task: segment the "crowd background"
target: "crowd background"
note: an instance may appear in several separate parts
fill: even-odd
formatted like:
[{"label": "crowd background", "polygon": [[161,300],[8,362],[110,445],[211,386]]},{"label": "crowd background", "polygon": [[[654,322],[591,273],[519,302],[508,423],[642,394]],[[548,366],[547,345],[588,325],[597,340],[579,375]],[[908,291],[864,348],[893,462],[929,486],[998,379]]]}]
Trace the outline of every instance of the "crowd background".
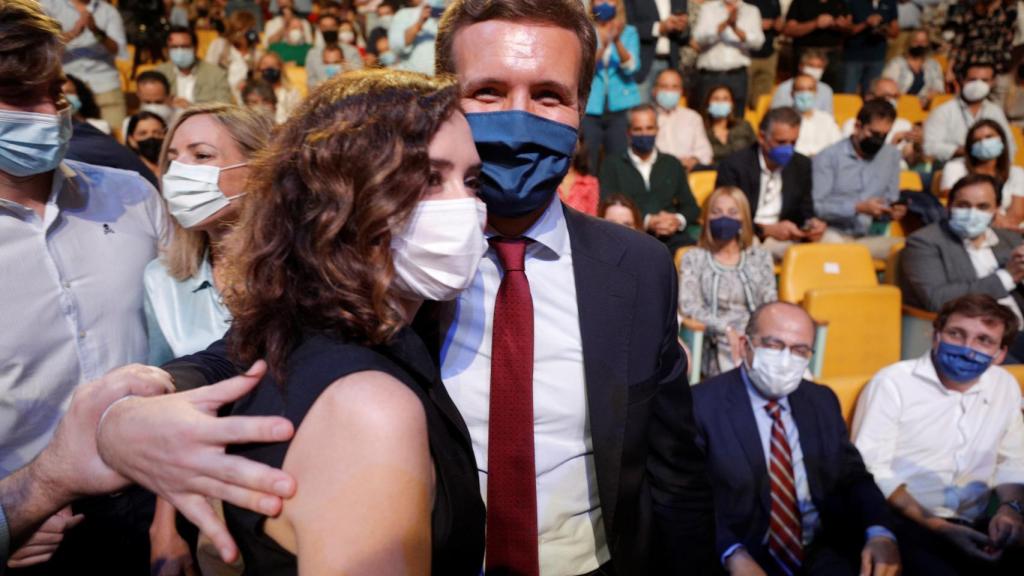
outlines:
[{"label": "crowd background", "polygon": [[[846,420],[852,421],[859,393],[880,369],[929,351],[934,316],[945,303],[968,294],[986,293],[1011,309],[1019,321],[1024,300],[1024,240],[1024,3],[1005,0],[757,0],[593,0],[590,7],[598,37],[598,62],[573,161],[558,194],[572,208],[654,235],[674,253],[680,281],[679,313],[691,360],[691,384],[729,370],[741,362],[740,338],[755,308],[778,299],[803,306],[817,322],[811,374],[838,394]],[[183,143],[215,133],[225,142],[221,175],[253,158],[317,85],[341,73],[377,66],[434,74],[434,39],[445,0],[269,0],[120,0],[40,0],[46,11],[61,24],[66,44],[64,92],[73,109],[73,132],[67,158],[134,171],[160,189],[170,210],[173,243],[146,269],[145,296],[151,364],[202,349],[231,321],[221,302],[216,226],[189,231],[186,214],[176,214],[170,182],[200,178],[175,173],[166,146],[187,118],[216,117],[218,124],[179,130]],[[181,318],[181,296],[167,291],[185,285],[189,295],[206,289],[205,317],[216,321],[208,334],[186,324],[173,335],[160,315]],[[245,193],[244,180],[215,179],[228,201]],[[1024,343],[1011,343],[1007,363],[1024,361]],[[1008,367],[1024,388],[1024,369]]]}]

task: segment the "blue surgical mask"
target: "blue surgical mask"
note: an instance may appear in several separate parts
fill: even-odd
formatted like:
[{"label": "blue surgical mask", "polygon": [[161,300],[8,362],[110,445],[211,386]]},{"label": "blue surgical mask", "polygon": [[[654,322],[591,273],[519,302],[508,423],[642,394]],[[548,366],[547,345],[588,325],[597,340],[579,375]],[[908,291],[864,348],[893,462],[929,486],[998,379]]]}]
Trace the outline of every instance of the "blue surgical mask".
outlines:
[{"label": "blue surgical mask", "polygon": [[769,150],[767,155],[769,160],[770,160],[779,167],[785,167],[792,159],[795,153],[795,148],[793,144],[785,144],[773,147]]},{"label": "blue surgical mask", "polygon": [[713,219],[710,219],[708,223],[712,238],[721,241],[730,241],[738,235],[742,228],[742,222],[738,219],[725,216],[721,216]]},{"label": "blue surgical mask", "polygon": [[81,100],[77,94],[65,94],[65,99],[70,103],[72,115],[73,114],[77,113],[81,110],[82,104]]},{"label": "blue surgical mask", "polygon": [[709,103],[708,111],[711,117],[716,118],[727,118],[732,112],[733,106],[731,102],[719,101]]},{"label": "blue surgical mask", "polygon": [[180,69],[187,69],[192,67],[195,62],[195,52],[193,48],[181,47],[169,48],[169,59]]},{"label": "blue surgical mask", "polygon": [[327,78],[332,78],[338,74],[341,69],[341,65],[336,63],[331,64],[326,64],[324,67],[324,73]]},{"label": "blue surgical mask", "polygon": [[480,196],[487,205],[488,213],[503,217],[516,217],[528,214],[546,205],[554,194],[569,168],[577,144],[578,134],[576,128],[519,110],[466,114],[482,164]]},{"label": "blue surgical mask", "polygon": [[388,51],[380,54],[378,58],[379,63],[383,66],[391,66],[395,64],[397,60],[396,56],[392,51]]},{"label": "blue surgical mask", "polygon": [[596,21],[601,22],[607,22],[615,18],[616,14],[616,6],[613,4],[602,3],[593,5],[593,13]]},{"label": "blue surgical mask", "polygon": [[807,112],[815,107],[816,93],[809,91],[800,91],[795,93],[794,94],[793,99],[796,110],[802,113]]},{"label": "blue surgical mask", "polygon": [[25,177],[40,174],[54,170],[64,158],[72,132],[71,123],[71,108],[67,107],[56,114],[45,114],[7,110],[0,110],[0,170],[16,177]]},{"label": "blue surgical mask", "polygon": [[963,239],[971,239],[976,238],[985,232],[989,227],[993,218],[993,213],[973,208],[954,208],[950,210],[949,222],[949,227],[956,235]]},{"label": "blue surgical mask", "polygon": [[630,144],[633,151],[639,155],[646,155],[650,153],[654,150],[656,137],[653,135],[643,135],[639,136],[630,136]]},{"label": "blue surgical mask", "polygon": [[1004,150],[1004,146],[1002,140],[998,137],[990,137],[974,142],[970,151],[972,156],[979,160],[986,161],[995,159],[1001,156]]},{"label": "blue surgical mask", "polygon": [[657,104],[661,107],[668,110],[673,110],[678,107],[681,97],[681,92],[676,90],[659,90],[655,97]]},{"label": "blue surgical mask", "polygon": [[949,380],[958,383],[966,383],[977,379],[987,370],[993,361],[993,357],[968,347],[956,345],[940,340],[938,347],[934,353],[934,360],[938,372]]}]

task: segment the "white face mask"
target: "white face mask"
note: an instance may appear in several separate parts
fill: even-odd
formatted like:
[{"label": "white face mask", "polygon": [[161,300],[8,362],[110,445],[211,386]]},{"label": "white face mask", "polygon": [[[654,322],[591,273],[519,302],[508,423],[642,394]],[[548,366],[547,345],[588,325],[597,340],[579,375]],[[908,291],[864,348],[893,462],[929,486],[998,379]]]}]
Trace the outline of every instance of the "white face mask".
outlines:
[{"label": "white face mask", "polygon": [[289,44],[296,45],[302,44],[304,41],[304,36],[302,31],[298,29],[290,29],[287,36]]},{"label": "white face mask", "polygon": [[962,95],[965,101],[972,103],[982,100],[988,96],[991,88],[989,84],[983,80],[977,79],[964,83],[962,90]]},{"label": "white face mask", "polygon": [[778,399],[788,395],[797,389],[811,360],[792,355],[789,350],[776,350],[758,347],[754,349],[754,358],[752,366],[748,366],[748,374],[753,385],[763,396],[769,399]]},{"label": "white face mask", "polygon": [[824,73],[824,68],[820,68],[807,66],[801,68],[802,73],[812,77],[816,80],[820,81]]},{"label": "white face mask", "polygon": [[163,194],[171,214],[181,226],[187,229],[198,225],[228,205],[230,201],[245,195],[239,194],[228,198],[219,187],[220,172],[246,166],[247,162],[237,164],[221,168],[216,166],[184,164],[173,160],[162,178]]},{"label": "white face mask", "polygon": [[353,44],[355,40],[355,34],[350,30],[341,30],[338,37],[340,42],[344,44]]},{"label": "white face mask", "polygon": [[435,301],[450,301],[471,284],[480,262],[487,250],[487,244],[483,232],[486,221],[486,206],[475,197],[453,200],[436,200],[420,201],[414,210],[405,229],[393,236],[391,244],[396,275],[395,282],[397,287],[410,296]]}]

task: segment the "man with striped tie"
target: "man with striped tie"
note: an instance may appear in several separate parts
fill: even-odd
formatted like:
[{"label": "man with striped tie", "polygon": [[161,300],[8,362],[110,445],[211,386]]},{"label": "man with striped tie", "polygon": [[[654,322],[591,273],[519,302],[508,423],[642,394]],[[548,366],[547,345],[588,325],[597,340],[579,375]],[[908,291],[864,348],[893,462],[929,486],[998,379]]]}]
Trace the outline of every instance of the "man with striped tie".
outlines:
[{"label": "man with striped tie", "polygon": [[706,452],[709,471],[715,491],[716,551],[729,574],[793,576],[799,574],[896,576],[900,567],[900,555],[891,529],[892,520],[884,498],[849,438],[836,395],[829,389],[802,378],[813,354],[814,326],[810,316],[799,306],[775,301],[754,311],[742,340],[744,363],[738,368],[700,384],[693,391],[699,443]]}]

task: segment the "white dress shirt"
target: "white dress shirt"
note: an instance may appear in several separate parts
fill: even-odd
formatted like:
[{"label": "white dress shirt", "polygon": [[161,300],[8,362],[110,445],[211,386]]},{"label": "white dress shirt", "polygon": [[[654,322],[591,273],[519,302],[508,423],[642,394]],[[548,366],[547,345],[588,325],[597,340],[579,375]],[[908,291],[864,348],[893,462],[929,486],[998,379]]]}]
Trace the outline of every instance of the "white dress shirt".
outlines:
[{"label": "white dress shirt", "polygon": [[[86,28],[77,36],[66,44],[63,59],[64,72],[75,76],[85,82],[96,95],[120,90],[120,75],[115,64],[115,57],[125,59],[129,58],[126,50],[127,40],[121,15],[117,9],[106,1],[92,0],[87,7],[97,28],[118,45],[118,54],[111,54],[90,29]],[[48,14],[59,22],[63,32],[70,32],[80,19],[80,14],[70,0],[41,0],[41,5]]]},{"label": "white dress shirt", "polygon": [[[560,200],[555,196],[549,206],[524,236],[534,241],[526,249],[525,272],[530,285],[534,312],[534,362],[533,385],[535,462],[537,482],[540,575],[549,576],[575,575],[593,571],[610,559],[601,514],[587,404],[582,345],[571,246]],[[441,354],[442,379],[451,397],[467,423],[480,473],[480,487],[485,501],[487,496],[488,447],[492,336],[495,299],[502,275],[495,251],[489,248],[470,287],[459,295]]]},{"label": "white dress shirt", "polygon": [[676,157],[681,161],[688,157],[696,157],[701,164],[711,164],[713,157],[713,150],[707,136],[702,117],[692,109],[685,107],[677,107],[672,110],[667,110],[656,105],[659,131],[656,140],[656,146],[658,150]]},{"label": "white dress shirt", "polygon": [[0,292],[4,296],[0,312],[0,359],[0,478],[24,466],[46,446],[76,387],[124,364],[146,361],[147,343],[143,314],[142,270],[155,256],[165,228],[163,205],[154,187],[136,173],[66,160],[54,173],[52,189],[42,218],[22,204],[0,199]]},{"label": "white dress shirt", "polygon": [[659,56],[669,56],[671,48],[671,42],[668,36],[660,35],[659,27],[662,21],[671,16],[671,0],[655,0],[655,5],[657,9],[659,21],[655,22],[652,29],[652,35],[657,38],[655,49],[655,54]]},{"label": "white dress shirt", "polygon": [[725,71],[749,66],[750,62],[749,52],[762,47],[765,40],[759,8],[739,1],[736,25],[747,37],[743,41],[730,26],[720,33],[717,28],[729,17],[724,0],[712,0],[703,4],[693,31],[693,36],[700,48],[700,53],[697,59],[697,67],[702,70]]},{"label": "white dress shirt", "polygon": [[[652,152],[651,156],[645,160],[641,158],[630,149],[627,152],[628,157],[633,165],[638,171],[643,179],[646,191],[650,192],[650,177],[655,163],[658,157],[658,150],[656,149]],[[676,212],[675,215],[680,224],[680,230],[684,230],[687,224],[687,220],[683,214]],[[652,214],[645,214],[643,217],[643,225],[646,229]]]},{"label": "white dress shirt", "polygon": [[973,387],[962,393],[948,389],[940,382],[929,351],[922,357],[893,364],[878,373],[861,394],[852,429],[852,437],[876,483],[887,498],[902,484],[927,511],[944,518],[957,517],[971,522],[984,514],[992,487],[1008,483],[1024,483],[1024,421],[1021,416],[1021,393],[1017,381],[1005,370],[997,366],[990,367]]},{"label": "white dress shirt", "polygon": [[803,115],[798,139],[795,146],[796,152],[811,157],[831,145],[837,142],[843,138],[833,116],[814,108],[809,116]]},{"label": "white dress shirt", "polygon": [[981,119],[991,119],[1000,125],[1008,138],[1007,146],[1010,159],[1014,158],[1016,146],[1005,115],[1001,107],[987,100],[983,101],[977,116],[972,116],[967,106],[958,95],[929,113],[924,125],[923,150],[925,154],[941,161],[946,161],[952,158],[956,150],[965,145],[968,128]]},{"label": "white dress shirt", "polygon": [[183,74],[180,69],[176,69],[177,76],[175,85],[176,89],[176,97],[184,99],[190,103],[194,102],[194,93],[197,77],[198,64],[191,69],[191,74]]},{"label": "white dress shirt", "polygon": [[760,189],[758,204],[755,208],[753,223],[764,225],[777,224],[780,219],[782,207],[782,167],[778,167],[774,170],[769,170],[760,147],[757,152],[760,169]]},{"label": "white dress shirt", "polygon": [[[1024,169],[1018,166],[1010,166],[1009,173],[1007,180],[1003,185],[1000,211],[1004,213],[1011,205],[1015,197],[1024,196]],[[950,190],[962,178],[969,174],[963,158],[954,158],[943,165],[941,172],[942,176],[940,184],[940,190]]]},{"label": "white dress shirt", "polygon": [[[1016,283],[1010,273],[999,266],[993,247],[999,244],[999,238],[990,227],[985,233],[985,238],[980,246],[975,246],[972,240],[964,239],[963,244],[978,278],[984,278],[992,274],[996,274],[1008,292],[1012,292],[1016,287]],[[1024,318],[1021,314],[1021,310],[1012,296],[1008,295],[998,300],[998,301],[1012,310],[1023,324]]]}]

